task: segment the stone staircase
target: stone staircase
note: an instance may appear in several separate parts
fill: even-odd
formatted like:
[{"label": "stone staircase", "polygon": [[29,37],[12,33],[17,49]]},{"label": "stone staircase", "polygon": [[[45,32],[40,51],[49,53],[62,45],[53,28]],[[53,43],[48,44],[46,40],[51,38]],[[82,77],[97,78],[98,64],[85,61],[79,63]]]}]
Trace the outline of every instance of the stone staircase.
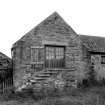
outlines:
[{"label": "stone staircase", "polygon": [[48,79],[52,76],[56,75],[56,76],[61,73],[64,72],[74,72],[76,70],[73,68],[69,69],[65,68],[52,68],[54,69],[50,68],[47,68],[39,72],[36,72],[33,77],[33,81],[34,79],[33,83],[36,83],[44,81]]}]

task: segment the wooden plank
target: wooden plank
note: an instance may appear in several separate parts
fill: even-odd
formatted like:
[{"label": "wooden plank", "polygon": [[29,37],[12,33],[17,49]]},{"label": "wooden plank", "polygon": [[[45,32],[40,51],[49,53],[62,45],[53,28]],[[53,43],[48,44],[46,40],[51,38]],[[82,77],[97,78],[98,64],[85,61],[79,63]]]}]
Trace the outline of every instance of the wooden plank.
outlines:
[{"label": "wooden plank", "polygon": [[41,48],[44,48],[44,46],[31,46],[31,48],[39,48],[37,49]]},{"label": "wooden plank", "polygon": [[36,62],[31,61],[31,64],[44,64],[44,61]]},{"label": "wooden plank", "polygon": [[4,93],[4,82],[3,80],[2,92]]}]

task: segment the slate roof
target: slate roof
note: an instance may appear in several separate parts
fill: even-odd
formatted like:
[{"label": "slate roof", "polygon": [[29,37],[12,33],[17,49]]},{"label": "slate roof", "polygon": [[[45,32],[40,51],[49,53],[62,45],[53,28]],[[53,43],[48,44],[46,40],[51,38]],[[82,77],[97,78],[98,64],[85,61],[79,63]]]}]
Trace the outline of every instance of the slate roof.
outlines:
[{"label": "slate roof", "polygon": [[6,55],[1,52],[0,53],[0,58],[4,58],[9,60],[10,62],[11,60],[11,58],[10,58]]},{"label": "slate roof", "polygon": [[98,52],[105,52],[105,37],[92,36],[84,35],[80,35],[80,39],[85,46],[89,51]]},{"label": "slate roof", "polygon": [[6,67],[11,68],[12,64],[12,62],[11,58],[10,58],[1,52],[0,53],[0,71],[1,69],[5,69],[8,68]]}]

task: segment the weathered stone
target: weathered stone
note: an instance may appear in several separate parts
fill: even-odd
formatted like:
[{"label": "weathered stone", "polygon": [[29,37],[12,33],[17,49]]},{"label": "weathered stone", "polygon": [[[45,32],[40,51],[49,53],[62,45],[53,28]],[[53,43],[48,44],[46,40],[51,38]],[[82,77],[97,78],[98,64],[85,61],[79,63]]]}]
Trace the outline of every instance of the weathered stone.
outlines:
[{"label": "weathered stone", "polygon": [[[81,42],[79,37],[71,27],[56,13],[54,13],[46,19],[20,39],[19,41],[14,44],[12,50],[14,54],[13,56],[14,66],[14,84],[16,88],[20,86],[23,82],[24,77],[27,77],[27,73],[33,74],[31,76],[35,79],[36,77],[36,81],[43,81],[55,75],[56,76],[63,71],[70,71],[70,72],[73,76],[77,76],[77,79],[80,79],[81,76],[80,73],[82,74],[86,66],[82,59],[84,55],[84,51],[83,53],[82,48]],[[64,60],[63,64],[64,62],[65,67],[59,68],[46,68],[45,63],[46,65],[46,56],[45,47],[46,45],[58,47],[64,46],[64,56],[65,56]],[[40,60],[42,61],[36,63],[31,60],[35,57],[34,56],[32,52],[32,48],[35,48],[36,46],[36,50],[39,49],[39,50],[42,49],[41,55],[37,50],[35,54],[36,60],[38,56]],[[73,75],[71,72],[72,70],[74,73]],[[38,74],[43,74],[43,76],[41,75]],[[40,70],[37,68],[41,68]],[[32,68],[36,67],[35,68],[35,69]],[[84,76],[81,77],[84,78]],[[50,76],[47,75],[49,74]],[[54,62],[53,64],[55,64]]]}]

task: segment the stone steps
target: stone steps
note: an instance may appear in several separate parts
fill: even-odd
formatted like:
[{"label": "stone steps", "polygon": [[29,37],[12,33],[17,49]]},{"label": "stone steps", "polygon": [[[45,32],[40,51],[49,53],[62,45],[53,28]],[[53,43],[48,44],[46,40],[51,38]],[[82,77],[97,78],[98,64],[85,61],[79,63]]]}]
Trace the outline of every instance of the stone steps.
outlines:
[{"label": "stone steps", "polygon": [[35,74],[34,79],[37,83],[38,82],[46,80],[52,76],[52,75],[56,75],[62,72],[63,71],[71,71],[71,72],[75,70],[73,69],[64,69],[60,68],[62,69],[58,68],[53,68],[55,69],[49,69],[43,70],[38,73]]}]

